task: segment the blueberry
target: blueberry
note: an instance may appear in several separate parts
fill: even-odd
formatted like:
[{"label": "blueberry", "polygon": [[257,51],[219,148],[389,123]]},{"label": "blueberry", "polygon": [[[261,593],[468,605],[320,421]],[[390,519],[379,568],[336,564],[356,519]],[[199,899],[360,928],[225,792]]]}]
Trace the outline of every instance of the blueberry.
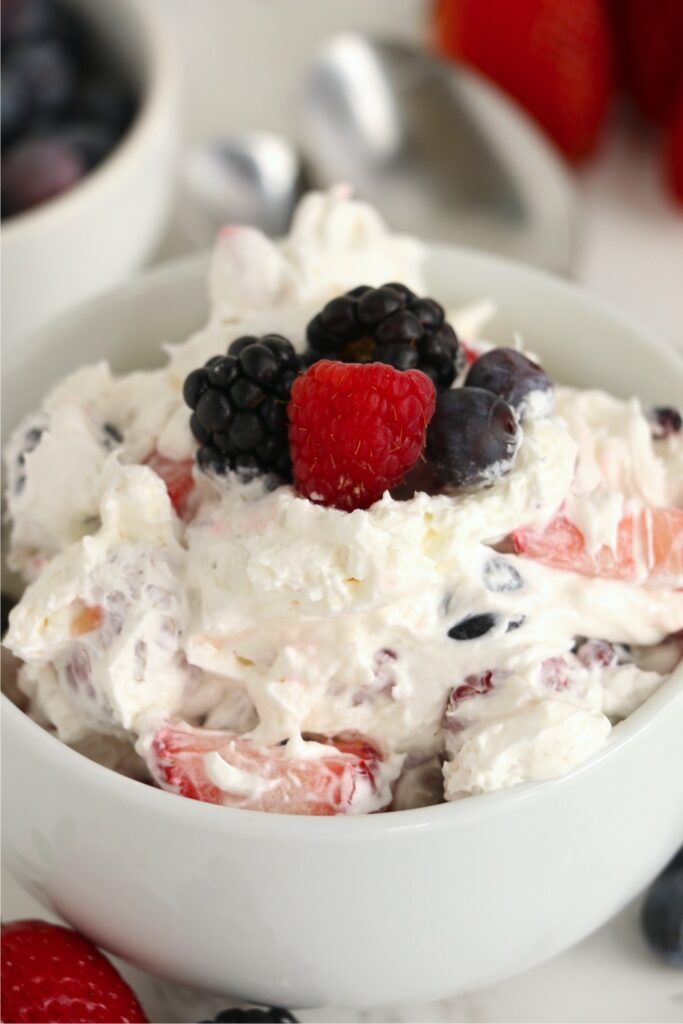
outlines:
[{"label": "blueberry", "polygon": [[103,426],[103,442],[106,449],[110,450],[119,445],[123,442],[123,436],[120,430],[113,424],[107,421]]},{"label": "blueberry", "polygon": [[479,638],[493,629],[497,623],[497,616],[487,613],[483,613],[470,616],[462,620],[454,626],[448,632],[448,636],[453,639],[458,641],[462,641]]},{"label": "blueberry", "polygon": [[509,563],[501,558],[492,558],[485,564],[483,572],[483,581],[486,588],[493,592],[511,592],[523,588],[523,579],[517,570]]},{"label": "blueberry", "polygon": [[650,421],[652,438],[655,440],[661,440],[673,435],[680,433],[683,428],[683,418],[678,410],[672,407],[655,407],[649,411],[648,417]]},{"label": "blueberry", "polygon": [[78,153],[87,169],[92,169],[103,161],[116,145],[118,138],[117,132],[105,125],[90,121],[81,120],[67,123],[52,132],[50,136],[67,145]]},{"label": "blueberry", "polygon": [[3,46],[45,39],[59,39],[73,48],[77,47],[80,37],[80,27],[77,19],[71,10],[58,0],[10,0],[2,4],[2,38]]},{"label": "blueberry", "polygon": [[457,487],[469,487],[487,485],[511,469],[518,450],[521,437],[516,416],[508,404],[488,391],[473,387],[450,390],[438,395],[434,414],[428,428],[425,452],[428,463],[444,483]]},{"label": "blueberry", "polygon": [[465,381],[465,387],[481,388],[490,391],[505,400],[522,418],[527,410],[529,395],[534,392],[545,392],[549,400],[545,408],[551,409],[553,384],[551,380],[542,368],[521,353],[509,348],[496,348],[481,356],[472,364]]},{"label": "blueberry", "polygon": [[29,110],[29,94],[23,79],[20,74],[8,67],[2,67],[1,104],[2,143],[3,147],[17,137],[23,129]]},{"label": "blueberry", "polygon": [[121,134],[129,125],[135,113],[135,102],[129,89],[118,81],[108,78],[97,78],[84,82],[79,92],[75,108],[76,115],[85,120],[95,122],[113,129],[117,134]]},{"label": "blueberry", "polygon": [[514,631],[521,627],[524,623],[526,619],[526,615],[519,615],[514,617],[509,620],[506,629],[507,633]]},{"label": "blueberry", "polygon": [[76,92],[77,82],[77,72],[70,55],[64,46],[56,41],[42,40],[14,46],[7,57],[6,67],[21,78],[27,90],[31,117],[60,118],[73,103]]},{"label": "blueberry", "polygon": [[675,966],[683,967],[683,848],[652,885],[647,893],[641,914],[641,923],[646,938],[653,951]]},{"label": "blueberry", "polygon": [[2,210],[4,216],[21,213],[67,190],[81,179],[85,169],[82,161],[76,152],[64,144],[46,139],[30,139],[16,144],[2,160]]}]

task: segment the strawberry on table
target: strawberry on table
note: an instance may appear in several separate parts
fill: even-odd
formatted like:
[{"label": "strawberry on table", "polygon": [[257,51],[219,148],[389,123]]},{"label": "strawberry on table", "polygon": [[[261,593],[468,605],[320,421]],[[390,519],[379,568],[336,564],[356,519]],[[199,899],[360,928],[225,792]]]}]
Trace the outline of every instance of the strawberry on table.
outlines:
[{"label": "strawberry on table", "polygon": [[426,429],[434,410],[435,388],[431,380],[419,370],[400,371],[382,363],[354,364],[321,360],[294,381],[288,410],[290,446],[295,487],[299,494],[319,503],[348,511],[368,507],[401,481],[408,470],[416,464],[424,446]]},{"label": "strawberry on table", "polygon": [[[673,107],[666,131],[665,146],[665,168],[667,183],[671,193],[679,203],[683,205],[683,82],[678,96]],[[683,2],[680,8],[683,12]]]},{"label": "strawberry on table", "polygon": [[[376,792],[382,756],[364,737],[345,735],[333,738],[312,737],[316,742],[329,746],[329,755],[317,751],[310,756],[292,756],[284,746],[265,747],[237,734],[216,730],[198,729],[181,722],[165,722],[140,744],[153,777],[162,788],[196,800],[225,806],[287,814],[329,816],[351,811],[355,800]],[[211,774],[222,782],[220,786],[210,778]]]},{"label": "strawberry on table", "polygon": [[601,136],[614,86],[612,45],[606,12],[600,0],[440,0],[437,7],[437,29],[439,46],[445,53],[469,64],[496,82],[530,112],[570,160],[579,161],[594,151]]},{"label": "strawberry on table", "polygon": [[683,587],[683,510],[672,508],[644,508],[624,514],[617,528],[615,548],[604,545],[594,552],[588,551],[583,534],[565,514],[560,514],[543,528],[537,529],[522,528],[515,531],[512,538],[516,552],[557,568],[574,571],[586,575],[633,582],[647,582],[664,586]]},{"label": "strawberry on table", "polygon": [[148,1021],[132,991],[113,966],[90,941],[73,930],[38,920],[20,920],[2,925],[2,977],[1,1020],[7,1024],[39,1024],[43,1022],[78,1024],[122,1024]]},{"label": "strawberry on table", "polygon": [[165,482],[169,497],[177,514],[181,516],[185,513],[187,499],[194,486],[192,471],[194,465],[193,460],[175,460],[167,458],[155,450],[143,463],[156,472]]},{"label": "strawberry on table", "polygon": [[672,108],[678,88],[683,84],[683,3],[679,0],[611,0],[610,9],[626,92],[630,95],[638,111],[649,120],[660,122],[666,118]]}]

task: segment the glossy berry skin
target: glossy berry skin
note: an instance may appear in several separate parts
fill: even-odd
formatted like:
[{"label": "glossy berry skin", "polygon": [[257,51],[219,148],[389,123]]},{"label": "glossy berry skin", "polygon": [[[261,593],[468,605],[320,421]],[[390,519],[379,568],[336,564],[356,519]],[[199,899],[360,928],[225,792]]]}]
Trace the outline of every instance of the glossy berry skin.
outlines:
[{"label": "glossy berry skin", "polygon": [[451,326],[446,322],[443,308],[432,299],[418,297],[403,284],[390,283],[378,288],[360,286],[328,303],[307,326],[308,363],[323,358],[355,363],[382,362],[399,370],[420,369],[432,380],[438,390],[449,388],[462,364],[458,340]]},{"label": "glossy berry skin", "polygon": [[548,408],[552,405],[553,383],[543,369],[523,354],[510,348],[495,348],[481,356],[472,364],[465,380],[465,386],[485,389],[504,399],[515,411],[520,419],[524,418],[529,397],[533,392],[542,392],[548,395]]},{"label": "glossy berry skin", "polygon": [[75,151],[63,143],[46,139],[29,139],[16,144],[2,160],[2,210],[4,216],[23,212],[67,190],[80,180],[85,170],[83,162]]},{"label": "glossy berry skin", "polygon": [[1,1017],[3,1022],[21,1024],[61,1023],[124,1024],[128,1022],[146,1022],[147,1018],[132,991],[112,965],[88,939],[72,930],[37,920],[21,920],[2,925],[2,993]]},{"label": "glossy berry skin", "polygon": [[641,922],[644,934],[653,951],[674,966],[683,967],[683,849],[678,854],[651,886],[645,898],[641,913]]},{"label": "glossy berry skin", "polygon": [[369,507],[386,491],[397,485],[417,461],[423,449],[425,432],[434,408],[435,390],[432,381],[419,370],[402,372],[382,364],[348,364],[322,359],[295,381],[288,410],[290,443],[296,492],[315,502],[347,511]]},{"label": "glossy berry skin", "polygon": [[454,389],[438,396],[435,411],[427,432],[425,453],[427,461],[439,478],[446,484],[456,488],[487,486],[511,469],[521,440],[521,435],[516,416],[508,404],[490,392],[478,388],[468,387]]},{"label": "glossy berry skin", "polygon": [[246,336],[237,339],[229,346],[227,355],[214,357],[201,368],[190,373],[184,383],[183,395],[186,403],[193,411],[189,426],[199,443],[197,459],[201,469],[221,474],[233,470],[246,479],[262,474],[275,474],[284,481],[291,480],[291,464],[288,445],[287,407],[293,382],[302,369],[302,362],[289,341],[280,335],[270,334],[262,337]]}]

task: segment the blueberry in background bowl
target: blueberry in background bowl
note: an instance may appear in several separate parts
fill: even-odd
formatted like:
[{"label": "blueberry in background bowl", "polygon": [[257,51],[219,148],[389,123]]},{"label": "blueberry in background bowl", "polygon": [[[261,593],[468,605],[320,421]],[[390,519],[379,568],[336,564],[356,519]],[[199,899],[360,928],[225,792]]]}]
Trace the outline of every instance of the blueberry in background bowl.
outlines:
[{"label": "blueberry in background bowl", "polygon": [[70,189],[109,155],[129,129],[140,102],[123,69],[112,58],[82,13],[61,0],[12,0],[3,11],[2,36],[2,217],[16,216]]},{"label": "blueberry in background bowl", "polygon": [[[4,354],[28,341],[30,333],[63,311],[116,284],[141,267],[158,245],[172,202],[180,137],[180,61],[167,6],[146,0],[3,0],[2,115],[5,192],[8,159],[32,162],[44,177],[42,181],[20,181],[22,212],[8,213],[18,205],[16,196],[6,195],[7,213],[2,222],[2,333]],[[13,49],[37,45],[47,33],[58,52],[75,52],[76,90],[58,118],[52,113],[31,114],[32,135],[23,134],[29,108],[28,86],[18,72],[19,59],[6,60]],[[59,161],[59,181],[52,161],[44,158],[46,145]],[[22,156],[27,141],[32,147]]]}]

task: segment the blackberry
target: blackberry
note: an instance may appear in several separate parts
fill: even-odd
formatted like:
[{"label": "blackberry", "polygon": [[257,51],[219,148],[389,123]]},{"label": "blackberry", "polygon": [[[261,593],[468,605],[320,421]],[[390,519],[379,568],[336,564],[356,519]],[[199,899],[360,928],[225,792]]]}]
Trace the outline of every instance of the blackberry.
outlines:
[{"label": "blackberry", "polygon": [[378,362],[387,364],[399,370],[419,369],[432,380],[439,392],[450,387],[464,362],[457,337],[452,327],[446,322],[443,308],[434,299],[418,297],[403,284],[389,283],[377,288],[359,286],[345,294],[330,301],[308,324],[307,335],[309,350],[306,355],[308,362],[326,358],[349,362]]},{"label": "blackberry", "polygon": [[303,367],[303,362],[287,339],[277,334],[269,334],[262,337],[244,336],[232,342],[225,356],[212,357],[203,367],[191,372],[185,380],[183,393],[186,404],[193,410],[190,422],[192,432],[199,443],[197,459],[202,469],[219,473],[234,470],[245,480],[260,474],[274,474],[286,481],[291,481],[291,462],[289,453],[287,407],[292,383]]}]

